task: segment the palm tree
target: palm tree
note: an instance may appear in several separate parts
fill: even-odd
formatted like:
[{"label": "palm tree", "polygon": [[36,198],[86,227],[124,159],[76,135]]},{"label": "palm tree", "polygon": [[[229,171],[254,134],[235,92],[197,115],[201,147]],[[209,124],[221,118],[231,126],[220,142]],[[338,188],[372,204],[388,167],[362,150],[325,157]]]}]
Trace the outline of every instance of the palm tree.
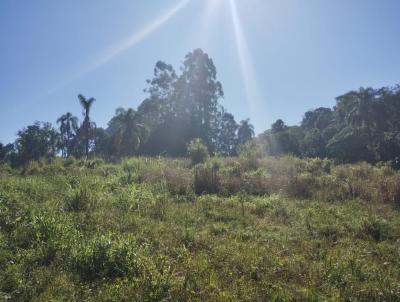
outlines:
[{"label": "palm tree", "polygon": [[89,156],[89,146],[90,134],[91,130],[94,126],[94,125],[90,120],[90,115],[89,117],[91,107],[95,100],[94,98],[86,99],[83,95],[79,94],[78,97],[81,105],[84,111],[83,112],[84,120],[81,128],[83,132],[85,138],[86,146],[86,158],[90,157]]},{"label": "palm tree", "polygon": [[240,125],[238,129],[238,144],[241,145],[245,144],[253,138],[255,133],[254,132],[254,126],[251,124],[249,119],[247,119],[240,122]]},{"label": "palm tree", "polygon": [[148,135],[148,129],[141,123],[139,114],[135,111],[130,108],[128,110],[120,109],[117,110],[117,114],[112,120],[108,128],[111,129],[114,143],[120,156],[133,156],[142,143],[147,139]]},{"label": "palm tree", "polygon": [[73,138],[74,133],[76,133],[78,129],[78,118],[68,111],[67,113],[61,116],[57,121],[60,125],[59,129],[60,131],[62,143],[62,155],[65,156],[70,156],[71,150],[71,142]]}]

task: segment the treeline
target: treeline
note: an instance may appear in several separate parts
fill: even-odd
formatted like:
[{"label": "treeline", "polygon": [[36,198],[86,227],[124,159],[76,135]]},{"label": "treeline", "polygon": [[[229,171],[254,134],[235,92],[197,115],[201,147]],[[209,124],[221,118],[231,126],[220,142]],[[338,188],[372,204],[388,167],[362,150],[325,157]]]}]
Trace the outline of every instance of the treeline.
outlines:
[{"label": "treeline", "polygon": [[350,163],[364,161],[372,163],[383,162],[390,162],[396,167],[400,169],[400,85],[393,88],[374,89],[370,88],[362,88],[357,91],[352,91],[336,98],[336,105],[332,108],[320,108],[306,112],[300,125],[289,127],[281,120],[277,120],[270,129],[261,134],[258,139],[269,155],[291,154],[304,157],[334,158],[341,162]]},{"label": "treeline", "polygon": [[87,157],[94,155],[110,159],[140,155],[154,156],[158,155],[185,156],[188,143],[195,139],[200,139],[206,146],[211,154],[230,156],[237,154],[238,146],[250,141],[254,136],[254,129],[248,119],[237,123],[233,115],[227,112],[220,103],[224,95],[222,85],[217,79],[217,73],[216,68],[211,58],[201,50],[197,49],[187,54],[178,74],[171,65],[160,61],[156,63],[153,79],[147,80],[148,86],[145,91],[149,95],[136,110],[130,109],[118,108],[106,128],[96,127],[90,116],[90,110],[95,102],[94,98],[88,99],[81,95],[78,96],[83,112],[83,120],[80,124],[78,118],[69,113],[62,115],[57,121],[59,128],[55,130],[50,123],[37,122],[19,131],[15,143],[6,145],[0,145],[0,160],[10,162],[16,166],[41,158],[50,158],[59,155],[66,157],[73,156],[78,158]]},{"label": "treeline", "polygon": [[212,60],[203,50],[198,49],[186,55],[178,74],[172,65],[160,61],[155,64],[153,79],[147,80],[148,86],[145,90],[148,96],[139,106],[137,110],[118,108],[106,128],[97,127],[89,113],[96,99],[78,96],[83,112],[83,119],[80,123],[78,118],[70,113],[63,114],[57,121],[58,130],[49,123],[37,122],[18,131],[16,142],[6,145],[0,144],[0,162],[9,162],[15,167],[33,160],[58,156],[68,157],[73,156],[78,158],[96,156],[110,160],[139,155],[152,156],[165,155],[177,157],[186,155],[188,145],[191,141],[202,142],[211,154],[226,156],[234,156],[238,154],[240,147],[251,141],[257,142],[263,153],[270,155],[292,154],[297,156],[306,157],[332,158],[342,162],[391,162],[395,167],[400,167],[400,87],[375,89],[369,88],[350,92],[337,98],[337,105],[333,108],[320,108],[307,112],[299,126],[288,126],[281,120],[277,120],[269,129],[254,139],[254,128],[248,119],[238,123],[235,119],[220,103],[224,95],[222,85],[217,79],[217,70]]}]

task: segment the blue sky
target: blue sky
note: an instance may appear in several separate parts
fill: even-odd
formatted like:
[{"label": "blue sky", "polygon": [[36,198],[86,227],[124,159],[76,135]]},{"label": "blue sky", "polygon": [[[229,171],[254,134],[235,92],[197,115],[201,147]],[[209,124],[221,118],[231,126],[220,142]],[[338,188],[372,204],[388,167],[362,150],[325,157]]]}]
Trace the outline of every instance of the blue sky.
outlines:
[{"label": "blue sky", "polygon": [[154,64],[160,59],[174,65],[177,71],[186,53],[196,48],[203,48],[213,59],[225,92],[222,103],[238,120],[250,117],[258,133],[268,128],[275,119],[282,118],[289,124],[297,124],[305,111],[322,106],[333,106],[338,95],[363,86],[382,87],[400,83],[400,0],[198,0],[131,0],[72,0],[64,1],[42,0],[28,1],[0,0],[0,143],[14,141],[17,130],[36,121],[51,121],[54,125],[57,117],[68,111],[82,117],[77,97],[78,93],[97,98],[92,115],[98,126],[105,126],[117,107],[137,107],[145,97],[146,79],[151,77]]}]

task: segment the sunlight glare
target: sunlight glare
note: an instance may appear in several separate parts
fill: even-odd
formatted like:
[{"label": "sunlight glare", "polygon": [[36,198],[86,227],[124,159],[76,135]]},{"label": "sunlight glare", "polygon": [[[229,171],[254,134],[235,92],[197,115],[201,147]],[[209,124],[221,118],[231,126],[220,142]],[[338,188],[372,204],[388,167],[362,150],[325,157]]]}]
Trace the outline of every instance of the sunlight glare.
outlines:
[{"label": "sunlight glare", "polygon": [[[245,91],[250,112],[250,115],[253,121],[256,120],[257,113],[260,103],[260,97],[258,94],[257,82],[256,81],[254,67],[246,39],[243,30],[239,17],[236,0],[229,0],[230,7],[236,46],[240,67],[244,84]],[[217,0],[222,1],[224,0]]]},{"label": "sunlight glare", "polygon": [[151,34],[158,29],[167,22],[186,6],[191,0],[181,0],[177,5],[152,22],[130,36],[126,39],[105,52],[93,63],[86,68],[83,73],[89,72],[98,67],[108,62],[125,51],[141,42]]},{"label": "sunlight glare", "polygon": [[39,100],[51,95],[60,89],[66,86],[98,68],[99,67],[107,63],[132,47],[138,44],[170,20],[188,4],[192,0],[181,0],[178,4],[138,31],[134,33],[118,44],[105,51],[99,55],[97,57],[94,61],[80,69],[79,71],[54,85],[53,87],[35,96],[29,103],[35,103]]}]

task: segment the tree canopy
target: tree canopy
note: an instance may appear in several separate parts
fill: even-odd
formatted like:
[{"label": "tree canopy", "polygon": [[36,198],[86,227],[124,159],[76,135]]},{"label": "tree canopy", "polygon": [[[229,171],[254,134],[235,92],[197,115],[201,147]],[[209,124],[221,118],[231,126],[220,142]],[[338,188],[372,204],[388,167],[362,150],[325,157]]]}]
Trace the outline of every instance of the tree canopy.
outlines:
[{"label": "tree canopy", "polygon": [[305,112],[300,125],[288,126],[281,118],[273,123],[270,128],[256,138],[254,128],[249,119],[237,123],[234,116],[221,105],[224,94],[222,85],[218,80],[216,68],[212,59],[199,48],[186,55],[178,73],[171,64],[160,61],[156,63],[153,72],[153,78],[147,80],[146,97],[137,108],[118,108],[105,128],[97,127],[90,115],[95,99],[77,95],[83,112],[83,119],[81,124],[77,117],[68,112],[60,116],[57,122],[59,126],[58,132],[50,123],[37,122],[19,131],[15,142],[7,145],[0,144],[0,162],[9,162],[17,165],[41,158],[49,158],[59,155],[63,156],[88,157],[92,154],[110,159],[140,155],[151,156],[167,155],[172,156],[185,156],[190,142],[201,141],[205,148],[211,155],[236,156],[241,145],[252,146],[256,141],[265,153],[272,155],[291,154],[304,157],[332,158],[342,162],[367,161],[373,163],[384,161],[399,167],[400,147],[400,86],[378,89],[364,88],[346,93],[336,98],[336,105],[332,108],[322,107]]},{"label": "tree canopy", "polygon": [[349,162],[367,161],[373,163],[391,161],[394,165],[398,165],[400,153],[400,85],[393,88],[380,88],[382,89],[364,88],[349,92],[336,98],[336,105],[333,109],[329,108],[319,108],[306,112],[300,126],[286,127],[281,119],[276,122],[269,129],[259,136],[259,140],[264,144],[267,153],[278,154],[293,154],[308,157],[326,157],[336,159],[342,162]]}]

